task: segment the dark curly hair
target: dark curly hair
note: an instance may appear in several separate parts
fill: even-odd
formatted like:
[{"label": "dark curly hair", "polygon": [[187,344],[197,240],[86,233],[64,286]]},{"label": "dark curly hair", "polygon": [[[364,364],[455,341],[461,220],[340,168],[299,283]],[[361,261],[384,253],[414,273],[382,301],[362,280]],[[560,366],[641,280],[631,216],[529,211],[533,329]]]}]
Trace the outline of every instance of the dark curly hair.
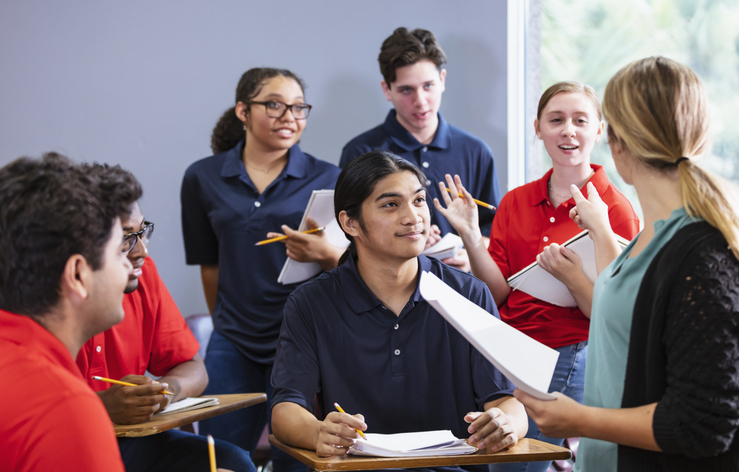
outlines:
[{"label": "dark curly hair", "polygon": [[[305,94],[305,84],[297,75],[286,69],[266,68],[252,68],[243,74],[237,86],[235,102],[247,103],[260,93],[267,80],[277,76],[282,76],[295,80]],[[212,132],[211,139],[211,148],[214,154],[225,152],[236,146],[245,136],[243,124],[235,114],[235,107],[231,107],[223,113]]]},{"label": "dark curly hair", "polygon": [[[410,172],[415,175],[424,189],[426,178],[422,171],[414,164],[390,152],[382,150],[374,150],[359,156],[346,165],[338,177],[335,188],[334,201],[335,219],[340,222],[339,215],[342,211],[346,212],[348,217],[357,221],[361,228],[366,231],[362,220],[361,209],[365,200],[371,196],[377,183],[390,175],[406,171]],[[357,252],[352,236],[344,232],[350,243],[349,247],[341,257],[339,263],[341,264],[347,260],[350,254],[356,258]]]},{"label": "dark curly hair", "polygon": [[429,60],[440,70],[446,59],[445,53],[437,42],[434,34],[427,30],[417,29],[410,31],[403,27],[399,27],[383,42],[378,59],[382,75],[389,88],[396,79],[396,72],[398,68],[414,64],[422,60]]},{"label": "dark curly hair", "polygon": [[141,195],[141,187],[136,183],[125,196],[104,190],[123,182],[112,174],[103,176],[98,172],[89,172],[89,168],[72,163],[67,157],[54,153],[47,153],[40,159],[22,157],[0,169],[0,308],[39,319],[46,314],[59,302],[61,277],[66,263],[72,255],[81,254],[95,271],[102,267],[104,247],[111,235],[114,219],[125,213]]}]

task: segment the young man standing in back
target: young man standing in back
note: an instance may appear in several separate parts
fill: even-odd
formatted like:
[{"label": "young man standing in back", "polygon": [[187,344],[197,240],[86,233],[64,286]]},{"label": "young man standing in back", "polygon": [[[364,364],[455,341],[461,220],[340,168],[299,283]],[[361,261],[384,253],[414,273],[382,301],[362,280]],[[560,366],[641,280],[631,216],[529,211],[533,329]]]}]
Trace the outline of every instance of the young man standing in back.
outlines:
[{"label": "young man standing in back", "polygon": [[[446,63],[446,57],[432,32],[421,29],[410,31],[401,27],[383,42],[378,60],[383,78],[381,85],[385,96],[393,105],[384,123],[354,138],[343,148],[340,164],[342,168],[359,155],[375,149],[389,150],[422,168],[427,178],[426,185],[432,198],[441,198],[437,183],[444,180],[445,174],[458,175],[475,198],[496,206],[501,199],[492,151],[482,140],[446,122],[439,111],[447,72],[442,66]],[[429,239],[429,245],[437,241],[440,236],[453,231],[452,225],[442,216],[435,213],[432,217],[432,233]],[[493,216],[493,211],[480,210],[480,226],[484,236],[489,237]],[[469,262],[463,250],[455,257],[444,260],[447,264],[469,271]]]}]

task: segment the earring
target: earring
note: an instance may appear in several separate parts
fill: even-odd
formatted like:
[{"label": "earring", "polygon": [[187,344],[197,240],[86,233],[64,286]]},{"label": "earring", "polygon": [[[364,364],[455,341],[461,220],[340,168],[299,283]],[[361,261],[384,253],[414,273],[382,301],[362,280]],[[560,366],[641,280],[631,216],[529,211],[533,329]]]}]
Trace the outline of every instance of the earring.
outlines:
[{"label": "earring", "polygon": [[539,139],[543,139],[542,138],[540,134],[537,134],[537,138]]},{"label": "earring", "polygon": [[244,129],[242,130],[247,131],[246,125],[244,123],[243,128]]}]

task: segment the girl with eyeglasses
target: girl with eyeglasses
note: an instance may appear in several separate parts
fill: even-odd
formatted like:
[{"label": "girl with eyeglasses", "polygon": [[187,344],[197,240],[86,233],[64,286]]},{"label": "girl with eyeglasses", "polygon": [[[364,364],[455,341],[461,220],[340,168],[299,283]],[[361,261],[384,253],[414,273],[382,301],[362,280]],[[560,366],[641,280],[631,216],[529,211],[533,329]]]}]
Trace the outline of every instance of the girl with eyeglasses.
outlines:
[{"label": "girl with eyeglasses", "polygon": [[[563,393],[579,402],[583,401],[585,367],[593,290],[593,282],[585,275],[579,256],[561,245],[583,230],[569,218],[569,212],[576,205],[570,187],[581,189],[587,195],[602,195],[600,204],[607,208],[606,223],[619,235],[630,240],[639,231],[639,221],[630,203],[609,181],[602,166],[591,164],[590,155],[594,146],[601,138],[604,129],[598,97],[592,88],[577,82],[560,82],[549,87],[541,96],[534,127],[552,161],[552,168],[540,179],[512,190],[502,200],[493,221],[489,249],[484,246],[477,220],[477,206],[458,178],[446,177],[452,195],[443,192],[446,208],[435,202],[437,209],[448,218],[462,238],[469,255],[473,274],[487,283],[498,306],[502,320],[540,342],[558,351],[559,356],[549,391]],[[576,306],[558,306],[545,302],[518,290],[512,290],[506,280],[535,261],[565,285],[576,302]],[[546,471],[549,462],[492,465],[494,471]],[[560,445],[564,439],[544,436],[533,421],[529,421],[528,437]],[[617,256],[615,251],[602,266]],[[458,191],[464,192],[465,198],[457,198]]]},{"label": "girl with eyeglasses", "polygon": [[[242,77],[236,89],[236,105],[225,112],[213,132],[212,145],[215,155],[196,162],[186,170],[181,190],[182,220],[187,264],[200,265],[203,287],[215,328],[207,348],[205,362],[210,381],[205,394],[220,393],[268,392],[268,402],[201,422],[201,431],[237,445],[253,453],[265,424],[269,420],[272,391],[270,380],[283,309],[288,296],[299,284],[281,285],[276,281],[287,256],[302,262],[316,261],[326,270],[334,267],[344,250],[329,243],[323,233],[303,234],[296,231],[313,190],[334,188],[340,169],[303,152],[297,144],[304,130],[311,108],[305,101],[303,81],[290,71],[270,68],[249,69]],[[274,470],[278,472],[302,466],[273,447]],[[257,241],[276,236],[280,229],[290,236],[285,245],[279,243],[255,247]]]}]

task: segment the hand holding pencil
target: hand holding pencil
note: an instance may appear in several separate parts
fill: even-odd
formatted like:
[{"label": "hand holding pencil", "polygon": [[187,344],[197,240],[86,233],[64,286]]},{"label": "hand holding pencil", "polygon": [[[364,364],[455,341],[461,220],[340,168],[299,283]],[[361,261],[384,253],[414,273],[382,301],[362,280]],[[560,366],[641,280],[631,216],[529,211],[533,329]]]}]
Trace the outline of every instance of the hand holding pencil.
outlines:
[{"label": "hand holding pencil", "polygon": [[128,375],[119,380],[109,379],[95,376],[94,379],[114,384],[109,388],[98,393],[112,421],[117,424],[138,424],[150,420],[154,413],[167,406],[171,398],[166,395],[172,395],[166,390],[169,386],[165,383],[158,383],[146,376]]}]

